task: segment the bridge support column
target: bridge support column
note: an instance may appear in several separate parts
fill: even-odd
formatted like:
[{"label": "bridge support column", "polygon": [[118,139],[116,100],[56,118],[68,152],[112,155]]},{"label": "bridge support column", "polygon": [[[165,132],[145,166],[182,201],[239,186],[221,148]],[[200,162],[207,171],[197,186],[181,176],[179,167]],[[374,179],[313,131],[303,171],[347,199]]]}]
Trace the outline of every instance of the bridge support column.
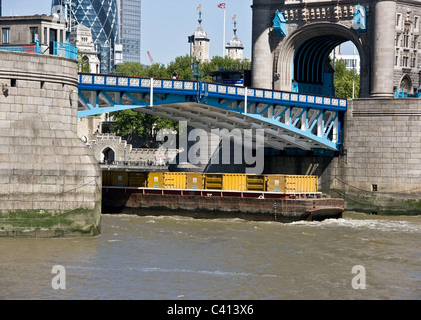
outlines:
[{"label": "bridge support column", "polygon": [[271,24],[271,13],[270,6],[266,4],[267,0],[253,0],[253,20],[252,41],[253,45],[252,52],[252,86],[254,87],[268,89],[273,89],[273,58],[270,46],[270,38],[269,36]]},{"label": "bridge support column", "polygon": [[94,235],[100,233],[101,209],[101,170],[91,151],[77,136],[77,110],[78,106],[77,69],[77,62],[66,58],[28,53],[0,52],[0,85],[2,89],[0,95],[0,237],[48,237]]},{"label": "bridge support column", "polygon": [[396,0],[388,0],[386,1],[378,0],[374,5],[374,26],[373,44],[372,67],[372,86],[370,94],[372,98],[393,98],[394,94],[393,89],[393,81],[394,67],[393,63],[394,59],[394,43],[395,31],[396,9]]}]

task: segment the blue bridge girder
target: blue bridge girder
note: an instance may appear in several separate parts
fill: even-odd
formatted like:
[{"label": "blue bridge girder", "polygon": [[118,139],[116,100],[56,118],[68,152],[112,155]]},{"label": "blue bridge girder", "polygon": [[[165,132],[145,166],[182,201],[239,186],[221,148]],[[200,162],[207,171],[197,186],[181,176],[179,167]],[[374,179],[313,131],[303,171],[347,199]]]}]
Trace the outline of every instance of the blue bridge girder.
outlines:
[{"label": "blue bridge girder", "polygon": [[280,150],[287,148],[297,148],[305,150],[324,148],[336,151],[339,150],[343,114],[347,109],[347,100],[330,97],[262,89],[250,88],[189,80],[158,79],[96,74],[79,74],[78,86],[79,96],[78,118],[129,109],[161,116],[176,121],[187,121],[188,126],[204,129],[210,132],[211,129],[264,129],[264,145]]}]

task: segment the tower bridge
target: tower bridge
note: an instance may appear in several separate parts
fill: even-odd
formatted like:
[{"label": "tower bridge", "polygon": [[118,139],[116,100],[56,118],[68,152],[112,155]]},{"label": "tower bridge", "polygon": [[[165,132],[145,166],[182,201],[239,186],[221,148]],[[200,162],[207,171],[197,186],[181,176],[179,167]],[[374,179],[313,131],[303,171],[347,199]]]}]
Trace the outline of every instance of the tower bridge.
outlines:
[{"label": "tower bridge", "polygon": [[[421,3],[417,0],[362,0],[366,18],[356,23],[354,14],[357,1],[347,0],[304,1],[253,0],[253,49],[252,74],[253,88],[248,88],[201,82],[91,74],[77,74],[77,60],[25,52],[0,52],[0,81],[2,87],[0,121],[0,236],[62,236],[100,233],[101,220],[101,170],[91,152],[76,134],[77,118],[118,110],[131,109],[160,115],[173,120],[188,120],[190,125],[202,128],[243,128],[264,129],[266,145],[279,149],[289,148],[343,150],[338,157],[319,157],[308,152],[303,155],[272,154],[264,166],[267,173],[304,174],[311,172],[319,177],[320,191],[346,198],[346,209],[366,212],[420,214],[421,136],[421,99],[393,99],[394,91],[402,89],[409,94],[417,88],[420,59],[420,29]],[[361,57],[361,99],[345,100],[318,94],[318,90],[326,87],[329,74],[327,57],[329,50],[339,43],[349,40],[355,44]],[[299,92],[292,92],[294,80]]]},{"label": "tower bridge", "polygon": [[111,75],[85,74],[79,74],[78,79],[79,103],[78,118],[127,109],[134,109],[138,111],[162,116],[171,120],[179,121],[188,120],[188,125],[210,131],[212,128],[241,129],[264,129],[265,135],[265,144],[275,149],[296,148],[307,150],[319,148],[326,148],[335,151],[339,150],[341,126],[343,114],[347,108],[347,100],[338,98],[272,90],[249,88],[212,83],[183,80],[141,78]]},{"label": "tower bridge", "polygon": [[329,70],[329,54],[339,44],[350,41],[355,45],[361,59],[360,90],[360,98],[392,98],[397,90],[413,96],[419,85],[419,66],[421,65],[420,36],[421,1],[408,0],[254,0],[252,7],[253,11],[252,52],[252,86],[280,90],[291,90],[296,84],[300,93],[327,93],[332,82],[333,70]]}]

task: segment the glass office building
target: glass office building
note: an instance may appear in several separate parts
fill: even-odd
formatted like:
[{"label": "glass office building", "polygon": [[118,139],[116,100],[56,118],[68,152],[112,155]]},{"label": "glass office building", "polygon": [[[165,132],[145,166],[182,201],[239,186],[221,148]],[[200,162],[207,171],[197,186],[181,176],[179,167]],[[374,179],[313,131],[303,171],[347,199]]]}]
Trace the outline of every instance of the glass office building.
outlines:
[{"label": "glass office building", "polygon": [[117,0],[118,8],[119,12],[120,30],[120,39],[123,46],[123,62],[139,62],[140,64],[141,58],[141,0]]},{"label": "glass office building", "polygon": [[[101,73],[111,73],[114,67],[115,53],[115,48],[119,41],[119,28],[117,4],[117,0],[75,0],[71,1],[65,0],[52,0],[52,13],[56,13],[70,20],[71,25],[81,24],[87,27],[91,28],[94,43],[98,51],[101,64]],[[69,8],[71,6],[71,12]]]}]

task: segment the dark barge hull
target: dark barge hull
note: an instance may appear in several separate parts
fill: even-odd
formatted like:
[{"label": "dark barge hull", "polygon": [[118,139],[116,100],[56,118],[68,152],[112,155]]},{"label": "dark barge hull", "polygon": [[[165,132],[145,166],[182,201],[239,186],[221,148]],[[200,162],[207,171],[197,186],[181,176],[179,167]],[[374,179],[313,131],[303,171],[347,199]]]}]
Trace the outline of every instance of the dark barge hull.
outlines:
[{"label": "dark barge hull", "polygon": [[309,221],[314,220],[318,221],[330,218],[341,218],[344,210],[344,199],[324,198],[319,194],[285,195],[285,194],[250,192],[230,192],[202,190],[175,190],[117,187],[103,187],[102,206],[102,213],[113,214],[120,213],[142,215],[183,215],[198,218],[239,218],[251,220],[289,222],[305,220]]}]

